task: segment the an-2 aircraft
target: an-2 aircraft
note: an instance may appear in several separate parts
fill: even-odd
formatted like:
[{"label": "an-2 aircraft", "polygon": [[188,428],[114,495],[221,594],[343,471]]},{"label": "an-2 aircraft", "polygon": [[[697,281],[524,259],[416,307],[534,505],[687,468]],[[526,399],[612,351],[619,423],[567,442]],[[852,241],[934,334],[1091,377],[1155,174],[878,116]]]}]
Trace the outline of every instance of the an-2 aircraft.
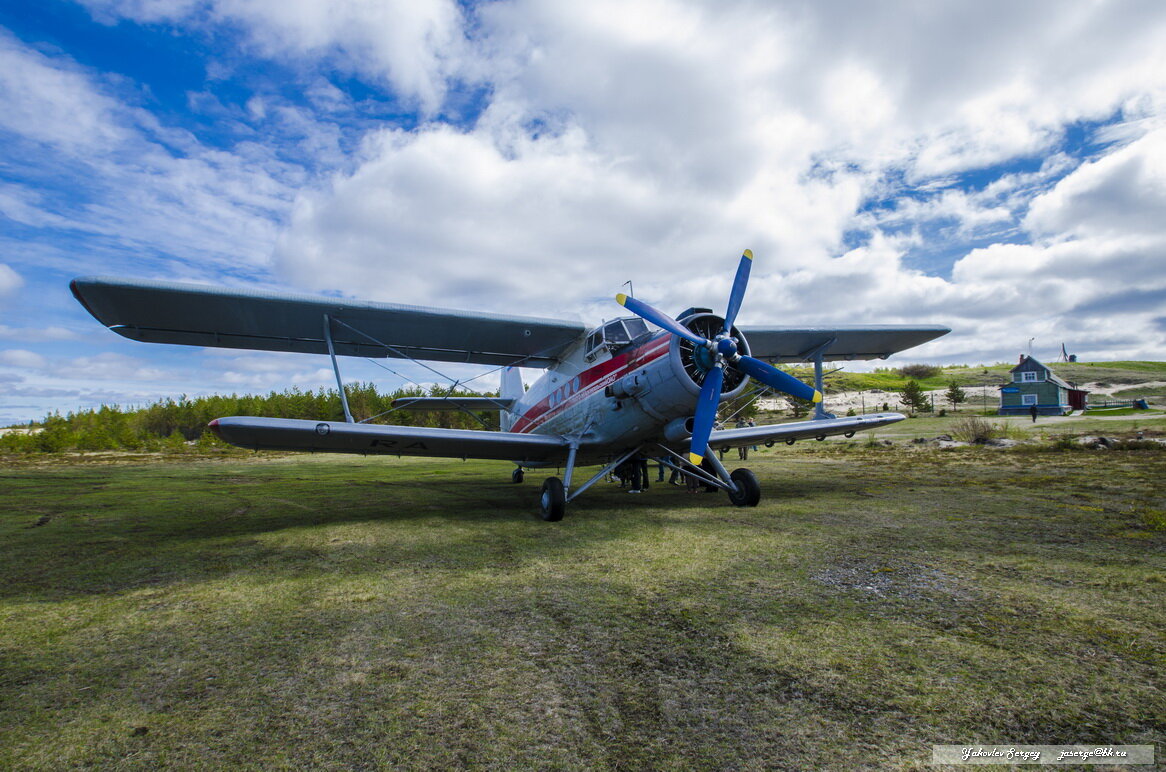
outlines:
[{"label": "an-2 aircraft", "polygon": [[[575,322],[178,284],[85,277],[71,281],[73,294],[96,319],[118,334],[137,341],[243,349],[330,354],[346,421],[223,416],[209,425],[222,440],[247,449],[402,455],[505,460],[516,464],[511,480],[522,483],[524,469],[559,467],[564,475],[546,478],[539,498],[542,519],[560,521],[567,504],[627,459],[646,456],[725,491],[736,506],[756,506],[762,494],[756,477],[745,467],[728,473],[713,450],[853,433],[904,420],[899,412],[835,418],[822,407],[822,362],[882,358],[950,332],[942,326],[736,327],[735,321],[745,293],[753,257],[748,249],[741,258],[724,316],[693,307],[672,318],[636,298],[618,294],[617,301],[636,316],[619,317],[592,329]],[[383,357],[502,366],[499,397],[404,398],[393,407],[474,411],[499,410],[501,431],[450,429],[355,422],[347,406],[337,356]],[[714,429],[719,403],[745,394],[751,378],[776,390],[817,404],[812,420],[746,428]],[[808,385],[770,364],[811,361],[815,367],[815,386]],[[525,391],[518,367],[546,369],[546,373]],[[603,468],[578,487],[571,487],[577,467],[599,465]]]}]

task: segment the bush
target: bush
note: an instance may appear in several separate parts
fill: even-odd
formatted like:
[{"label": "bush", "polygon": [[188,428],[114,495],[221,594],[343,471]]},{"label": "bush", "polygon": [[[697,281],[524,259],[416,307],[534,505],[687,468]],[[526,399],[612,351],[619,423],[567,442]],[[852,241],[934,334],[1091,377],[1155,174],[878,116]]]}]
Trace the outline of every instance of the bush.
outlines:
[{"label": "bush", "polygon": [[942,371],[940,367],[923,364],[910,364],[899,368],[899,372],[902,376],[913,379],[924,379],[939,376]]},{"label": "bush", "polygon": [[963,419],[956,423],[950,432],[954,439],[965,442],[981,444],[993,439],[1007,438],[1018,439],[1028,437],[1023,431],[1004,424],[995,424],[974,416]]}]

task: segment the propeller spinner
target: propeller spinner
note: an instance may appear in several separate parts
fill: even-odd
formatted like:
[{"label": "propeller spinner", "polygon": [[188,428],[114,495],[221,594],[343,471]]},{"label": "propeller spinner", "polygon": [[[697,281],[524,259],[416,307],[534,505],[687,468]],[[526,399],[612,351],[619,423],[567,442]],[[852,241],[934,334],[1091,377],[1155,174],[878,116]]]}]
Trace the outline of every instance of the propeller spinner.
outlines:
[{"label": "propeller spinner", "polygon": [[698,466],[708,450],[708,443],[714,424],[721,395],[725,366],[730,366],[774,389],[798,398],[816,403],[821,402],[822,396],[817,390],[767,363],[739,352],[737,342],[730,334],[744,296],[753,258],[752,252],[747,249],[742,255],[730,294],[722,331],[711,340],[695,333],[674,319],[645,303],[623,294],[618,294],[615,299],[627,309],[649,322],[675,335],[707,349],[713,358],[713,366],[705,375],[697,403],[688,461]]}]

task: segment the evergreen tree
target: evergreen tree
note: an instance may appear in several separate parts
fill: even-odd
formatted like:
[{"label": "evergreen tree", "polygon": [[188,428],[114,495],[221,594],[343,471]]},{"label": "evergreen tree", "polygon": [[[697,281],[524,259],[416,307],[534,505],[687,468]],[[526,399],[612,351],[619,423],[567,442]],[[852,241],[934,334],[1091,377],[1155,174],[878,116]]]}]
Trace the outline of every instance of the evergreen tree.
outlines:
[{"label": "evergreen tree", "polygon": [[967,401],[967,395],[960,387],[957,382],[953,380],[950,384],[945,396],[947,400],[952,406],[953,410],[960,404]]},{"label": "evergreen tree", "polygon": [[925,411],[929,403],[928,396],[922,389],[916,380],[910,379],[899,393],[900,394],[899,401],[903,404],[908,407],[912,415],[918,411]]}]

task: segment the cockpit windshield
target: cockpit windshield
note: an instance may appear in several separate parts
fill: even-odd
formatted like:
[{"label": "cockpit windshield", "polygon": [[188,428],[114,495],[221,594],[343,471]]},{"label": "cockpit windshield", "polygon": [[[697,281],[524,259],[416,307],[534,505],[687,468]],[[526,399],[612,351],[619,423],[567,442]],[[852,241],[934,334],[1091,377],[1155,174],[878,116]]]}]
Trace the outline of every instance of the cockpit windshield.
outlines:
[{"label": "cockpit windshield", "polygon": [[630,340],[634,340],[642,335],[646,334],[648,330],[646,322],[642,319],[638,318],[623,319],[625,327],[629,336]]},{"label": "cockpit windshield", "polygon": [[593,360],[601,350],[613,350],[630,343],[640,336],[648,333],[647,325],[642,319],[631,317],[610,321],[592,331],[587,337],[586,356],[588,361]]},{"label": "cockpit windshield", "polygon": [[607,323],[604,327],[604,337],[606,342],[610,344],[618,345],[630,342],[631,339],[626,330],[622,319]]}]

